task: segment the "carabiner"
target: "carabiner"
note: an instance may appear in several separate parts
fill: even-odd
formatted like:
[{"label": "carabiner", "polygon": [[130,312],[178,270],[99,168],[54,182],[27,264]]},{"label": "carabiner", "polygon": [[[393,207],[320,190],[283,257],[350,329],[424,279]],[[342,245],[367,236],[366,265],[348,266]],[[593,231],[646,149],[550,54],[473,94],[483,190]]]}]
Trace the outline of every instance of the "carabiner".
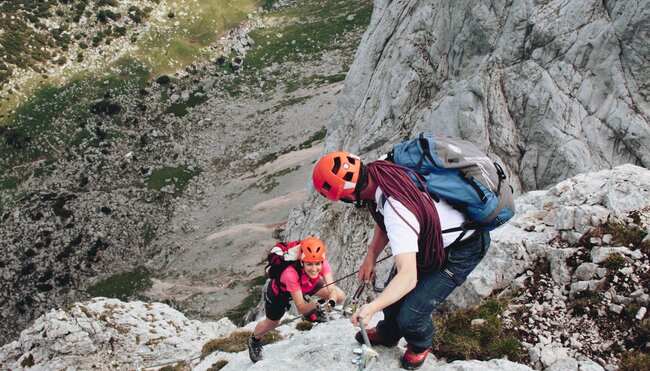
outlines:
[{"label": "carabiner", "polygon": [[362,281],[360,285],[356,290],[352,297],[347,297],[343,304],[343,309],[342,313],[345,318],[349,318],[357,309],[359,302],[360,297],[364,291],[366,283]]}]

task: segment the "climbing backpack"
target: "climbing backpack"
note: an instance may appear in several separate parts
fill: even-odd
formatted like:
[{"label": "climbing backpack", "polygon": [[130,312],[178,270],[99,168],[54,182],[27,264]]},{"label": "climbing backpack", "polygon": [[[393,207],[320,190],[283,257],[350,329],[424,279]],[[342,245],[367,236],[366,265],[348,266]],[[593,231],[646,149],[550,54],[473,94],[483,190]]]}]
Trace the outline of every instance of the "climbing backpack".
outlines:
[{"label": "climbing backpack", "polygon": [[279,280],[282,273],[288,266],[294,266],[299,275],[301,271],[299,257],[300,259],[300,248],[301,240],[296,241],[286,242],[278,242],[273,246],[268,254],[267,260],[267,264],[265,267],[265,273],[268,278],[274,280]]},{"label": "climbing backpack", "polygon": [[505,182],[506,176],[502,168],[472,143],[459,139],[434,136],[428,133],[422,133],[416,138],[396,144],[388,158],[396,164],[412,169],[417,175],[407,172],[417,186],[421,188],[420,181],[426,186],[426,190],[435,197],[443,198],[453,206],[466,214],[470,220],[467,227],[472,229],[479,228],[486,230],[492,230],[503,224],[513,217],[515,210],[513,191],[510,185]]}]

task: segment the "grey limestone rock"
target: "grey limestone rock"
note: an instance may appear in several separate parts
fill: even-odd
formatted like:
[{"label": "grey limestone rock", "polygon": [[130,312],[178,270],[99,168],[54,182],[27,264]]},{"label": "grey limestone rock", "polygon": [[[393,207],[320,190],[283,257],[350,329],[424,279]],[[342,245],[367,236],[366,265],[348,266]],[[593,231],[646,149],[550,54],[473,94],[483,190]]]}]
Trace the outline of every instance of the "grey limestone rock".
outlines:
[{"label": "grey limestone rock", "polygon": [[[519,214],[536,213],[535,219],[521,218],[493,233],[493,247],[485,261],[503,261],[497,266],[479,270],[465,287],[476,296],[485,295],[494,281],[505,285],[528,265],[531,253],[557,235],[574,245],[588,229],[611,215],[628,212],[648,198],[647,176],[627,182],[605,176],[581,182],[592,175],[581,175],[561,186],[551,186],[568,178],[630,163],[641,167],[621,167],[619,171],[634,173],[650,166],[650,105],[647,94],[649,64],[643,61],[650,48],[646,35],[650,16],[650,0],[636,2],[567,0],[551,2],[515,1],[441,2],[430,0],[391,1],[379,0],[375,4],[372,18],[346,79],[336,111],[330,123],[323,151],[346,150],[372,161],[387,152],[394,143],[424,131],[467,139],[476,143],[503,166],[516,193],[530,192],[517,205]],[[286,230],[288,236],[295,237],[316,232],[331,245],[337,268],[352,272],[369,241],[372,222],[364,215],[339,205],[330,205],[311,189],[305,201],[291,213]],[[522,231],[513,224],[525,222],[523,238],[512,239],[508,235]],[[553,187],[542,196],[533,192]]]}]

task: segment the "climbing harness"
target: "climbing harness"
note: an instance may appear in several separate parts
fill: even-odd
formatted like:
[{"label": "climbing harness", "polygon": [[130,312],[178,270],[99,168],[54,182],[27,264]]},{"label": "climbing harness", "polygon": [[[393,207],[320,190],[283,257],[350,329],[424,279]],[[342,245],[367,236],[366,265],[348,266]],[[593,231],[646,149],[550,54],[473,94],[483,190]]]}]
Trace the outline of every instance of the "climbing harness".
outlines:
[{"label": "climbing harness", "polygon": [[324,314],[326,321],[326,322],[330,322],[330,315],[328,311],[326,309],[327,305],[324,299],[320,299],[315,303],[316,307],[316,310],[321,313]]},{"label": "climbing harness", "polygon": [[330,322],[330,313],[327,309],[328,304],[330,308],[330,310],[334,310],[336,304],[334,300],[330,300],[326,301],[325,299],[319,299],[316,303],[316,307],[319,311],[325,315],[326,321],[326,322]]},{"label": "climbing harness", "polygon": [[[320,299],[315,302],[315,310],[304,315],[315,313],[316,315],[320,314],[324,315],[326,322],[330,322],[330,314],[327,308],[328,304],[331,310],[334,310],[336,304],[334,300],[330,300],[326,301],[325,299]],[[304,295],[305,301],[310,302],[312,301],[312,295]]]},{"label": "climbing harness", "polygon": [[449,276],[454,282],[457,286],[459,286],[463,284],[464,280],[461,276],[457,275],[452,272],[447,268],[444,268],[443,272]]},{"label": "climbing harness", "polygon": [[[384,291],[385,287],[378,287],[376,283],[376,276],[372,281],[372,288],[375,293],[381,293]],[[393,266],[394,268],[394,265]]]},{"label": "climbing harness", "polygon": [[[343,317],[348,318],[357,310],[360,297],[365,288],[366,284],[365,281],[363,281],[352,296],[347,298],[346,299],[343,304]],[[374,292],[379,293],[383,292],[386,287],[378,287],[376,283],[376,276],[372,281],[372,288]]]}]

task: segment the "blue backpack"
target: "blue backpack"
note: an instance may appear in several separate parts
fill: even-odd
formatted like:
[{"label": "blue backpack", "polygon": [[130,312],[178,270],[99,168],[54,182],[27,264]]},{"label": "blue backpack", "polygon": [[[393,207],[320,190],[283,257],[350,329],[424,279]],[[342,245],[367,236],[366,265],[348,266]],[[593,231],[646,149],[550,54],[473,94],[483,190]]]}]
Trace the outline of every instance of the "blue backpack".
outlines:
[{"label": "blue backpack", "polygon": [[[468,228],[481,228],[485,230],[492,230],[505,223],[514,216],[515,210],[513,191],[510,185],[505,182],[506,176],[503,169],[472,143],[459,139],[433,136],[428,133],[422,133],[419,137],[396,144],[393,148],[391,161],[415,171],[430,194],[444,199],[456,208],[462,211],[471,219]],[[419,188],[421,184],[412,173],[407,172]]]}]

